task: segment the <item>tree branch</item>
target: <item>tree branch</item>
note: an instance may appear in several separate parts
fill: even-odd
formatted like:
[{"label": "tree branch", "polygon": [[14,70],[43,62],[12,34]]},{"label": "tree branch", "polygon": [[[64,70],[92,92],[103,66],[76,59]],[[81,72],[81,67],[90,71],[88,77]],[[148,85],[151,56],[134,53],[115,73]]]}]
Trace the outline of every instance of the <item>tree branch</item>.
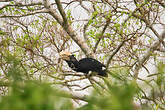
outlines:
[{"label": "tree branch", "polygon": [[115,54],[117,53],[124,44],[126,41],[125,39],[124,41],[119,44],[119,45],[115,50],[109,57],[107,61],[106,68],[107,69],[108,69],[110,62]]},{"label": "tree branch", "polygon": [[110,22],[110,20],[107,20],[107,22],[103,29],[99,38],[96,43],[93,51],[95,52],[93,53],[95,53],[99,43],[103,37],[103,33],[104,34],[106,29],[108,26]]},{"label": "tree branch", "polygon": [[33,15],[43,13],[48,13],[48,11],[46,10],[38,10],[36,11],[35,11],[31,13],[23,14],[18,16],[17,14],[17,16],[13,15],[1,15],[0,18],[13,18],[11,17],[15,18],[19,18]]},{"label": "tree branch", "polygon": [[17,7],[15,6],[22,7],[31,6],[42,5],[42,2],[38,2],[38,3],[24,4],[20,3],[15,3],[14,5],[10,4],[5,5],[1,7],[0,6],[0,10],[1,10],[7,7]]},{"label": "tree branch", "polygon": [[87,57],[93,57],[93,53],[89,47],[88,46],[86,42],[85,43],[83,39],[82,41],[82,38],[78,36],[78,35],[72,28],[68,23],[67,20],[65,13],[59,0],[56,0],[57,6],[61,15],[63,19],[63,20],[61,19],[55,10],[53,12],[52,9],[49,5],[47,0],[44,0],[45,4],[44,2],[46,8],[50,11],[49,12],[57,21],[63,28],[74,41],[81,49]]},{"label": "tree branch", "polygon": [[[160,44],[160,40],[157,41],[152,45],[151,46],[147,51],[146,54],[145,54],[140,58],[138,62],[135,66],[134,73],[134,78],[137,79],[138,77],[139,71],[145,61],[147,61],[151,55],[152,53],[153,55],[153,53],[157,48]],[[163,39],[165,36],[165,30],[164,30],[161,36]]]},{"label": "tree branch", "polygon": [[[163,45],[165,48],[165,42],[163,41],[164,37],[160,36],[157,32],[153,27],[149,20],[145,17],[146,10],[143,6],[147,5],[146,4],[146,3],[141,4],[142,3],[141,2],[134,0],[136,7],[137,5],[136,11],[138,8],[139,12],[140,10],[141,16],[138,15],[134,13],[131,14],[135,17],[138,18],[144,22],[148,28],[152,30],[153,33],[157,36],[159,40]],[[138,2],[139,4],[140,2],[141,6],[139,8],[139,6]],[[156,0],[158,1],[160,0]]]},{"label": "tree branch", "polygon": [[57,5],[57,7],[63,19],[63,26],[67,26],[68,28],[68,22],[66,21],[68,21],[64,10],[61,3],[60,4],[60,0],[55,0]]}]

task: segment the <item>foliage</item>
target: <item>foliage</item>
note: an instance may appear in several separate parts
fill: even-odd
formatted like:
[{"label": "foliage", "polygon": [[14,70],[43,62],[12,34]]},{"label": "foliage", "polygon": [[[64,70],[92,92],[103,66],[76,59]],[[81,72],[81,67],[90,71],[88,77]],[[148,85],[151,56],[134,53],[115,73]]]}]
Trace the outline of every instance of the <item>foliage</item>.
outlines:
[{"label": "foliage", "polygon": [[[70,99],[68,98],[72,97],[68,94],[58,89],[55,89],[55,87],[51,87],[51,85],[46,83],[42,83],[37,81],[27,80],[23,80],[20,78],[24,76],[22,75],[21,74],[21,70],[17,67],[19,63],[18,62],[15,58],[8,60],[12,65],[10,69],[9,70],[9,74],[12,74],[8,77],[12,77],[14,79],[12,83],[10,85],[7,96],[1,96],[0,106],[1,104],[0,110],[52,110],[71,110],[75,109]],[[136,85],[132,83],[128,84],[129,83],[120,85],[110,84],[109,81],[105,80],[107,86],[107,90],[104,90],[106,91],[100,89],[100,92],[104,94],[100,95],[98,91],[94,91],[91,95],[87,97],[86,101],[89,103],[79,108],[76,109],[79,110],[101,110],[99,109],[108,110],[132,110],[133,108],[133,98],[134,96],[137,92]]]},{"label": "foliage", "polygon": [[[0,0],[0,80],[0,109],[5,110],[47,109],[64,110],[72,110],[76,109],[83,110],[98,110],[102,109],[109,110],[130,110],[134,109],[135,105],[139,105],[143,110],[164,110],[165,94],[165,66],[164,59],[165,46],[164,39],[165,33],[164,28],[165,4],[163,0],[76,0],[56,0],[52,1],[48,0]],[[82,74],[71,70],[66,63],[59,58],[59,52],[64,50],[68,50],[74,53],[78,59],[86,57],[93,57],[107,66],[108,78],[102,78],[95,76],[89,78]],[[74,96],[73,94],[79,95],[80,92],[81,96]],[[86,104],[82,103],[83,100]],[[61,90],[67,90],[64,92]]]},{"label": "foliage", "polygon": [[69,99],[63,98],[60,96],[67,96],[67,94],[63,92],[51,87],[51,85],[47,83],[43,83],[36,80],[33,80],[23,79],[24,75],[22,69],[18,66],[20,66],[20,61],[16,58],[11,55],[6,58],[8,63],[10,64],[10,66],[8,70],[8,77],[9,77],[13,80],[10,80],[10,86],[8,89],[8,95],[4,96],[1,96],[0,105],[1,105],[0,110],[54,110],[52,109],[59,110],[71,110],[73,107],[73,105]]},{"label": "foliage", "polygon": [[70,100],[59,97],[59,94],[61,95],[62,93],[58,93],[60,92],[56,90],[51,88],[49,84],[41,83],[40,83],[36,81],[28,81],[23,83],[21,83],[18,87],[18,84],[12,84],[12,85],[9,91],[9,95],[1,97],[0,106],[1,104],[0,110],[71,110],[73,107],[72,102],[71,104]]},{"label": "foliage", "polygon": [[108,91],[110,92],[106,93],[102,92],[104,94],[100,94],[104,96],[97,95],[99,94],[95,92],[90,96],[88,104],[87,104],[77,110],[101,110],[99,109],[106,110],[133,110],[133,97],[137,91],[135,87],[135,85],[131,84],[126,84],[124,85],[117,86],[117,85],[110,86],[109,84]]}]

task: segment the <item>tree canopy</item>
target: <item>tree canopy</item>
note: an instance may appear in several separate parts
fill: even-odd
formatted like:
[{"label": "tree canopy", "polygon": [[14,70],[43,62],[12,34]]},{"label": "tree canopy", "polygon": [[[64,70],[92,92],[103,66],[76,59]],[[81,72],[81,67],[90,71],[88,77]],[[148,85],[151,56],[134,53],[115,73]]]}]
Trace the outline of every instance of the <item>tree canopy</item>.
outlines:
[{"label": "tree canopy", "polygon": [[[158,110],[165,110],[165,64],[165,21],[165,0],[50,0],[1,0],[0,3],[0,88],[0,110],[27,110],[31,109],[38,110],[99,110]],[[86,77],[83,73],[74,71],[69,68],[65,61],[61,60],[58,53],[65,50],[72,52],[77,59],[88,57],[94,58],[106,65],[108,76],[107,78],[99,77],[98,76]]]}]

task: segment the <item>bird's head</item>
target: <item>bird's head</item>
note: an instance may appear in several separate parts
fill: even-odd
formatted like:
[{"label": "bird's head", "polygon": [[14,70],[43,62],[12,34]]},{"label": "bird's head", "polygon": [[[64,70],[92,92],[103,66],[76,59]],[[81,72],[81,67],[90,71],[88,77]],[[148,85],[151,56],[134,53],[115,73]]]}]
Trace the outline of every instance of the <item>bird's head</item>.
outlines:
[{"label": "bird's head", "polygon": [[68,60],[69,61],[70,60],[70,56],[72,56],[72,53],[67,51],[63,51],[61,52],[60,53],[60,58],[64,60]]}]

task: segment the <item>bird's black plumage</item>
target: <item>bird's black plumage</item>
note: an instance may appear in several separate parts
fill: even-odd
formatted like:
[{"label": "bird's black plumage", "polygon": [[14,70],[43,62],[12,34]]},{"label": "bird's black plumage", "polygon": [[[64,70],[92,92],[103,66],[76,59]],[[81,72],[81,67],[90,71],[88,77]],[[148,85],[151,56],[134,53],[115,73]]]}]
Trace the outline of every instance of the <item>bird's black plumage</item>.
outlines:
[{"label": "bird's black plumage", "polygon": [[77,72],[82,72],[86,74],[90,73],[88,72],[90,71],[99,73],[98,74],[98,75],[103,76],[105,76],[106,78],[107,74],[105,68],[106,66],[101,63],[95,59],[91,58],[84,58],[78,61],[74,56],[75,55],[70,55],[67,57],[69,57],[68,59],[64,59],[73,70]]}]

